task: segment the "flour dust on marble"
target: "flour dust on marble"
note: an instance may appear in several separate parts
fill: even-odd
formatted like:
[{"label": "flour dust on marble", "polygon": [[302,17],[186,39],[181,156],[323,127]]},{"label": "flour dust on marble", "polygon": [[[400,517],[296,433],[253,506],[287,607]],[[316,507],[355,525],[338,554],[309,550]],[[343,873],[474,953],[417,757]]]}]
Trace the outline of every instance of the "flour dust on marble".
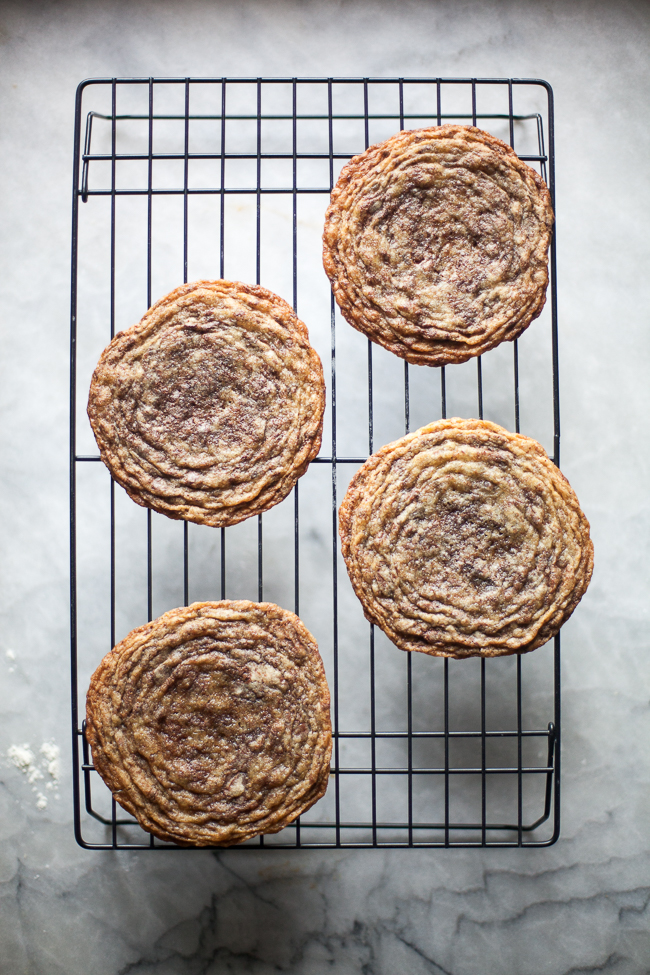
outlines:
[{"label": "flour dust on marble", "polygon": [[36,753],[28,743],[10,745],[6,753],[10,763],[20,771],[31,785],[36,799],[36,809],[43,810],[47,808],[49,798],[53,795],[56,800],[60,798],[58,787],[60,776],[60,748],[52,740],[43,742]]}]

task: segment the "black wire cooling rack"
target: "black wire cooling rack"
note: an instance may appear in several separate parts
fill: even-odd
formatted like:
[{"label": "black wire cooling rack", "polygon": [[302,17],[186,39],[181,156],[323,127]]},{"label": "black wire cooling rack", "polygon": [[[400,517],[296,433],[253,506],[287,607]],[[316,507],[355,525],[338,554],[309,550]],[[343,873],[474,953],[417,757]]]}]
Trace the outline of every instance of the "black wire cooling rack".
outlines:
[{"label": "black wire cooling rack", "polygon": [[[82,720],[88,678],[104,654],[131,629],[172,607],[198,599],[243,598],[275,601],[301,615],[320,643],[332,694],[334,749],[329,789],[320,802],[284,831],[236,848],[548,846],[559,837],[560,638],[529,655],[485,660],[448,660],[399,651],[362,617],[339,556],[336,513],[350,476],[376,447],[434,419],[450,415],[483,416],[538,438],[559,464],[559,423],[555,243],[551,243],[549,299],[543,314],[521,337],[463,365],[437,369],[410,366],[359,336],[340,318],[319,260],[322,217],[340,168],[348,158],[401,129],[455,122],[477,125],[507,141],[547,182],[554,196],[553,96],[546,81],[518,79],[92,79],[79,85],[76,101],[72,216],[70,477],[72,718],[76,841],[90,849],[177,849],[148,835],[118,807],[93,768]],[[241,526],[218,530],[171,521],[131,503],[99,461],[85,413],[90,374],[102,349],[117,330],[136,322],[154,301],[184,281],[217,277],[259,282],[293,302],[323,360],[328,384],[328,413],[321,452],[285,503]]]}]

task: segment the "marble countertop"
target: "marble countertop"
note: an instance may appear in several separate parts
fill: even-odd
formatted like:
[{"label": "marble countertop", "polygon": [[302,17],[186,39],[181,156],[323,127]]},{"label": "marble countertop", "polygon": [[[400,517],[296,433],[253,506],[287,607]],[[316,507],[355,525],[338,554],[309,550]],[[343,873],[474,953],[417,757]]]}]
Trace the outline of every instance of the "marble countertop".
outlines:
[{"label": "marble countertop", "polygon": [[[650,971],[650,828],[648,614],[648,417],[650,410],[648,179],[650,7],[644,3],[405,2],[254,1],[46,2],[28,5],[8,0],[0,8],[2,151],[1,403],[0,642],[0,973],[10,975],[214,975],[218,972],[377,975],[564,975],[593,972],[639,975]],[[68,658],[68,367],[70,204],[74,90],[82,77],[147,76],[456,76],[545,78],[555,90],[562,429],[562,464],[591,523],[597,564],[590,590],[563,633],[563,828],[557,845],[541,850],[420,850],[126,853],[85,852],[75,844],[72,828]]]}]

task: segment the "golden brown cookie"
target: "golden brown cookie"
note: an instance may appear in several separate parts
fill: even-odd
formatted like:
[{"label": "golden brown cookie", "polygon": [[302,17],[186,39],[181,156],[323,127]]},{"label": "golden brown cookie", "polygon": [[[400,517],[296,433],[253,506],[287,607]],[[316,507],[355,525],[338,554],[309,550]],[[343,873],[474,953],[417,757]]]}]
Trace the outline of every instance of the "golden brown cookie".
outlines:
[{"label": "golden brown cookie", "polygon": [[284,499],[320,449],[325,397],[321,360],[309,344],[307,329],[284,300],[262,287],[224,281],[201,281],[181,286],[157,302],[137,325],[117,334],[101,356],[91,382],[88,413],[104,463],[134,501],[166,515],[212,526],[230,525],[266,510]]},{"label": "golden brown cookie", "polygon": [[368,619],[379,626],[398,647],[447,657],[494,656],[532,650],[549,640],[569,617],[588,587],[593,567],[593,546],[589,536],[589,526],[570,484],[536,441],[485,421],[457,418],[435,422],[388,445],[370,457],[353,477],[340,510],[339,520],[343,554],[351,581]]},{"label": "golden brown cookie", "polygon": [[199,603],[172,611],[133,631],[104,658],[91,678],[87,699],[86,733],[96,768],[120,804],[137,819],[143,828],[162,839],[182,845],[229,846],[262,834],[278,832],[325,794],[330,770],[331,743],[330,698],[322,661],[313,637],[297,616],[270,603],[224,601]]},{"label": "golden brown cookie", "polygon": [[542,179],[503,142],[476,127],[445,125],[413,131],[404,131],[354,157],[344,168],[332,193],[325,223],[323,259],[336,299],[346,320],[370,339],[412,363],[437,366],[462,362],[508,340],[515,339],[543,309],[548,278],[547,253],[553,220],[550,195]]}]

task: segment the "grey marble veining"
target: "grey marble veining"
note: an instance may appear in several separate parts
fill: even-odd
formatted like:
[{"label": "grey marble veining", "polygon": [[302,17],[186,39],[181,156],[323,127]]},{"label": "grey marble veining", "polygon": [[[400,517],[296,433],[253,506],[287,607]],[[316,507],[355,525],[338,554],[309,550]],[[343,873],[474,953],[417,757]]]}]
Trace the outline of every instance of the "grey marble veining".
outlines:
[{"label": "grey marble veining", "polygon": [[[0,5],[2,200],[0,499],[0,972],[4,975],[213,975],[217,973],[384,975],[565,975],[596,972],[641,975],[650,971],[650,759],[650,688],[648,656],[649,284],[648,86],[650,9],[646,3],[380,2],[201,2],[7,3]],[[67,517],[67,386],[70,196],[74,88],[83,76],[156,75],[437,75],[543,77],[553,84],[556,96],[559,302],[563,465],[592,524],[597,561],[592,586],[563,635],[563,798],[561,839],[554,847],[536,851],[433,851],[88,853],[72,837],[68,716]]]}]

